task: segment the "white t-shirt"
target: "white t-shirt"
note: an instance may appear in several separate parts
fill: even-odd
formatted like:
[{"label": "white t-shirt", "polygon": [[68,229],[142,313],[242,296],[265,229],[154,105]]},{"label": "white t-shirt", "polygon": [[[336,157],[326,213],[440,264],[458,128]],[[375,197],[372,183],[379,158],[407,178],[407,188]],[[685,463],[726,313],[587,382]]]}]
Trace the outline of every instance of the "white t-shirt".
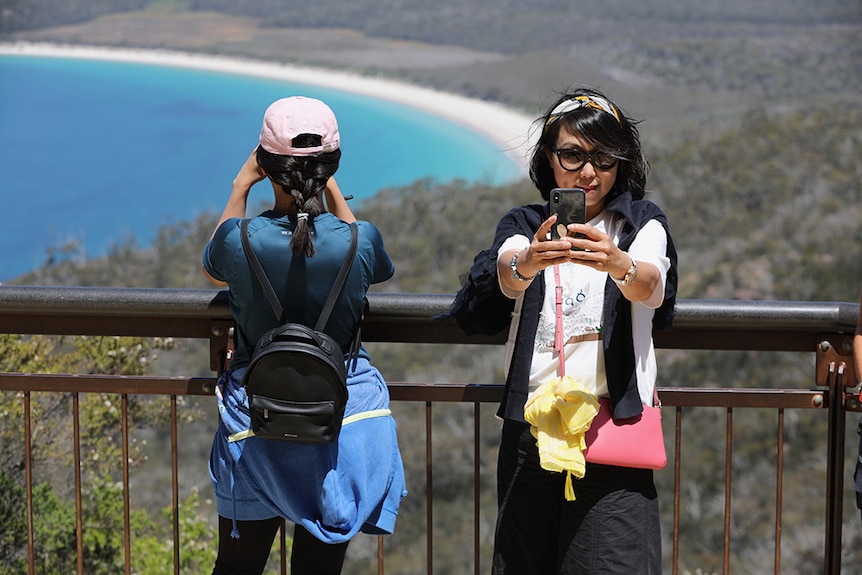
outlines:
[{"label": "white t-shirt", "polygon": [[[605,373],[602,342],[589,336],[601,333],[602,326],[604,295],[607,273],[573,263],[559,265],[563,289],[563,320],[565,364],[566,373],[598,396],[605,397],[609,395]],[[628,252],[633,259],[655,265],[661,278],[652,295],[645,301],[632,303],[633,338],[638,386],[641,399],[646,405],[652,405],[656,379],[656,362],[652,337],[652,319],[655,311],[663,302],[666,277],[671,262],[666,255],[667,235],[660,222],[652,219],[639,231]],[[529,382],[531,392],[547,381],[558,376],[559,361],[553,347],[556,325],[555,302],[555,274],[551,266],[544,272],[545,294],[535,340]],[[617,245],[624,220],[604,210],[588,224],[609,235]],[[523,298],[522,292],[517,298],[506,350],[506,370],[511,362]],[[532,239],[522,235],[514,235],[506,240],[498,250],[498,255],[513,249],[526,249]],[[577,341],[578,336],[588,336],[586,341]]]}]

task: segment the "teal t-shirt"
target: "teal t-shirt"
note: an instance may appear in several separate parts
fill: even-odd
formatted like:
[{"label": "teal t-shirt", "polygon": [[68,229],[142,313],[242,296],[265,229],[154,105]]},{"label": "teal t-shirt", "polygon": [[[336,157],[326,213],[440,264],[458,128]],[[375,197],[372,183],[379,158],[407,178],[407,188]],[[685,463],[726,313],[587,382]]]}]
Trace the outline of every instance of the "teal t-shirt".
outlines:
[{"label": "teal t-shirt", "polygon": [[[249,233],[251,244],[284,308],[287,320],[314,327],[349,248],[350,226],[328,212],[311,219],[310,231],[316,252],[312,257],[292,253],[290,245],[297,220],[268,211],[249,220]],[[209,274],[228,284],[230,308],[244,338],[253,346],[265,331],[277,326],[279,322],[243,251],[239,217],[222,222],[203,251],[203,264]],[[370,285],[388,280],[394,273],[394,266],[384,247],[380,231],[368,221],[357,221],[358,233],[357,252],[341,298],[336,305],[324,331],[346,349],[363,311],[366,293]],[[248,363],[250,353],[239,336],[232,368],[240,367]]]}]

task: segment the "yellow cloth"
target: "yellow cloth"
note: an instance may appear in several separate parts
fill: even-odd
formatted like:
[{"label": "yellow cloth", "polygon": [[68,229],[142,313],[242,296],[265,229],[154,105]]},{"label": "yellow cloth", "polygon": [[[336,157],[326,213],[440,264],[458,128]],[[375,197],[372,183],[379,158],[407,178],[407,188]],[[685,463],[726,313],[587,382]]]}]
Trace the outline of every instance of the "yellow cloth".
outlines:
[{"label": "yellow cloth", "polygon": [[543,384],[530,395],[525,406],[525,419],[531,426],[531,432],[537,440],[541,468],[548,470],[567,473],[565,492],[566,499],[570,501],[575,499],[572,483],[572,474],[579,478],[585,475],[585,461],[583,452],[586,448],[585,434],[599,410],[599,403],[596,395],[588,391],[570,376],[566,376],[555,378]]}]

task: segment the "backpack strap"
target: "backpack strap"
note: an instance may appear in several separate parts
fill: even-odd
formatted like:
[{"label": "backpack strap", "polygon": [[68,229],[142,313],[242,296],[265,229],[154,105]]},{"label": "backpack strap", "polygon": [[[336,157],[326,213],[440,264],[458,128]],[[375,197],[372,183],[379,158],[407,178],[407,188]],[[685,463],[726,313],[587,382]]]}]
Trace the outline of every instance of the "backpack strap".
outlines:
[{"label": "backpack strap", "polygon": [[241,223],[241,238],[243,249],[248,260],[273,309],[274,312],[280,323],[284,323],[284,310],[270,282],[267,277],[259,260],[250,242],[248,231],[249,219],[243,219]]},{"label": "backpack strap", "polygon": [[364,300],[363,310],[359,320],[354,327],[354,332],[351,341],[350,348],[348,354],[348,360],[347,364],[349,370],[354,370],[358,359],[361,346],[361,326],[365,315],[369,309],[369,304],[366,297]]},{"label": "backpack strap", "polygon": [[336,303],[342,294],[357,250],[358,236],[358,229],[356,223],[350,223],[351,237],[349,249],[341,268],[315,326],[315,331],[323,332]]},{"label": "backpack strap", "polygon": [[[335,305],[342,295],[357,249],[358,239],[358,225],[354,222],[350,224],[351,234],[350,245],[348,251],[315,326],[315,331],[323,332]],[[251,244],[248,231],[249,219],[245,218],[241,223],[241,239],[244,252],[280,323],[285,323],[284,310]],[[355,344],[356,336],[351,344],[351,355]]]}]

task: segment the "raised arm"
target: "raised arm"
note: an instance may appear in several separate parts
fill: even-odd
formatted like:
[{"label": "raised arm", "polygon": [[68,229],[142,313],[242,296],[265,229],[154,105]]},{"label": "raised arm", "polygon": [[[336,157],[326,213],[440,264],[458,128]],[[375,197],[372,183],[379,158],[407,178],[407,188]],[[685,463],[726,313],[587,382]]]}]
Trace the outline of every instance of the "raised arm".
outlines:
[{"label": "raised arm", "polygon": [[325,199],[327,210],[340,219],[348,223],[356,221],[355,217],[347,203],[333,175],[328,181],[325,190]]},{"label": "raised arm", "polygon": [[[266,178],[266,174],[258,164],[254,150],[243,165],[233,181],[230,195],[221,216],[212,233],[211,238],[222,223],[231,218],[241,218],[245,216],[249,192],[255,184]],[[215,278],[203,269],[204,275],[214,284],[221,287],[226,287],[226,283]]]}]

